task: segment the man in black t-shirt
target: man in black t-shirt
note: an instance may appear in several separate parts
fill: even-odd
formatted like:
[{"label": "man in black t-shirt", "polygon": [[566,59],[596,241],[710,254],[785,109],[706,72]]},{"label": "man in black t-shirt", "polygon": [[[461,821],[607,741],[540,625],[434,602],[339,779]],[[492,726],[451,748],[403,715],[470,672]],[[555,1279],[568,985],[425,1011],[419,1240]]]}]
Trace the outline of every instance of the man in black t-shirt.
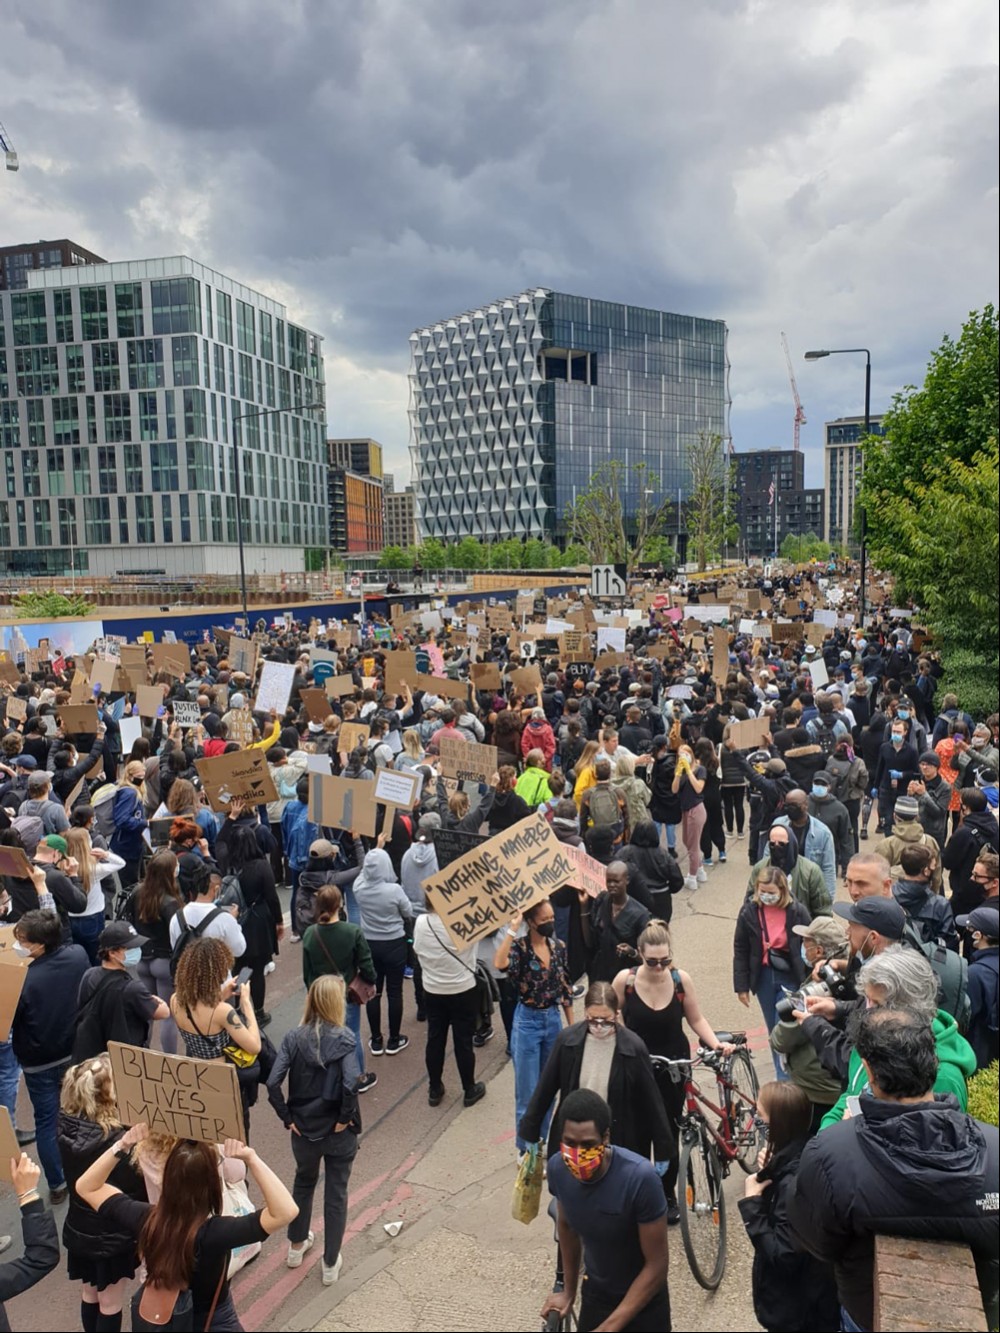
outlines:
[{"label": "man in black t-shirt", "polygon": [[553,1310],[564,1316],[572,1309],[584,1268],[578,1327],[582,1333],[609,1325],[624,1332],[670,1331],[666,1205],[661,1179],[651,1163],[637,1154],[610,1144],[611,1115],[607,1102],[588,1088],[571,1092],[561,1103],[560,1150],[548,1159],[547,1184],[558,1205],[557,1224],[565,1276],[564,1291],[551,1293],[542,1309],[543,1319]]},{"label": "man in black t-shirt", "polygon": [[140,1046],[149,1045],[150,1022],[167,1018],[170,1010],[164,1001],[153,995],[127,969],[138,963],[145,940],[129,922],[121,921],[109,924],[99,935],[97,945],[101,965],[89,969],[82,977],[79,990],[77,1023],[72,1058],[75,1063],[94,1057],[107,1049],[109,1040]]}]

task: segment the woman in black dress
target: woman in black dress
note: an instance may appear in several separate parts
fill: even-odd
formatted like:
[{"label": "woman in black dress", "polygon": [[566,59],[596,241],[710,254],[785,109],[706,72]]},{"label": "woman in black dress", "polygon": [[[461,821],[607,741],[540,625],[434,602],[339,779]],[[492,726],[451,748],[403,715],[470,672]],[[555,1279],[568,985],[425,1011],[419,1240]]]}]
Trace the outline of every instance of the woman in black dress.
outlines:
[{"label": "woman in black dress", "polygon": [[227,818],[218,837],[216,850],[222,875],[232,874],[238,877],[245,904],[245,911],[240,913],[240,925],[246,940],[246,950],[241,962],[251,968],[250,993],[259,1026],[264,1028],[272,1018],[264,1009],[266,986],[265,968],[278,950],[278,943],[284,932],[282,911],[270,862],[260,845],[253,827]]}]

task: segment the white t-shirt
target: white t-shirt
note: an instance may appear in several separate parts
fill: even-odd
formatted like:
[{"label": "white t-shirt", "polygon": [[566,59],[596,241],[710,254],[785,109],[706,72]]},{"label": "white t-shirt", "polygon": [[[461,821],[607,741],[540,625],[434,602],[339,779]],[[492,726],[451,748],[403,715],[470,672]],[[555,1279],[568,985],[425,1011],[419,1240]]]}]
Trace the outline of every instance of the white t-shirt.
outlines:
[{"label": "white t-shirt", "polygon": [[[206,928],[202,935],[207,938],[220,938],[227,944],[235,959],[240,957],[246,952],[246,942],[243,932],[235,918],[227,908],[223,909]],[[214,903],[196,903],[185,904],[183,910],[184,918],[189,928],[197,927],[214,908]],[[170,922],[169,934],[171,946],[175,945],[181,933],[180,910],[172,918]]]},{"label": "white t-shirt", "polygon": [[460,994],[475,987],[476,945],[471,945],[462,951],[455,948],[441,920],[436,914],[428,912],[416,918],[413,943],[414,951],[421,965],[424,990],[433,994]]}]

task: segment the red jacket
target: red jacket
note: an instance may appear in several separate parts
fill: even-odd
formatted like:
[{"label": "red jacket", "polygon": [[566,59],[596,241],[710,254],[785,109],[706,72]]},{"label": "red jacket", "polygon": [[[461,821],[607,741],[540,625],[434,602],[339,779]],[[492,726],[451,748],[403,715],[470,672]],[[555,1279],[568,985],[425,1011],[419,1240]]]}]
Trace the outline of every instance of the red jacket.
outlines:
[{"label": "red jacket", "polygon": [[544,766],[546,770],[551,770],[552,761],[556,748],[556,742],[553,730],[547,721],[541,721],[529,720],[522,731],[521,740],[521,754],[525,757],[533,749],[541,750],[544,756]]}]

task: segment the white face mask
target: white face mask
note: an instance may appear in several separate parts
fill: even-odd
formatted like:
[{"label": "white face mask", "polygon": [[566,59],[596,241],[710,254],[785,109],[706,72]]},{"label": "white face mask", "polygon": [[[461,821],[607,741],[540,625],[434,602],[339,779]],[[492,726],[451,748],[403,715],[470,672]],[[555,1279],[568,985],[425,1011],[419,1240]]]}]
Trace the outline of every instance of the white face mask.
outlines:
[{"label": "white face mask", "polygon": [[22,957],[32,957],[31,952],[25,945],[18,941],[15,941],[13,945],[14,952],[15,952]]}]

